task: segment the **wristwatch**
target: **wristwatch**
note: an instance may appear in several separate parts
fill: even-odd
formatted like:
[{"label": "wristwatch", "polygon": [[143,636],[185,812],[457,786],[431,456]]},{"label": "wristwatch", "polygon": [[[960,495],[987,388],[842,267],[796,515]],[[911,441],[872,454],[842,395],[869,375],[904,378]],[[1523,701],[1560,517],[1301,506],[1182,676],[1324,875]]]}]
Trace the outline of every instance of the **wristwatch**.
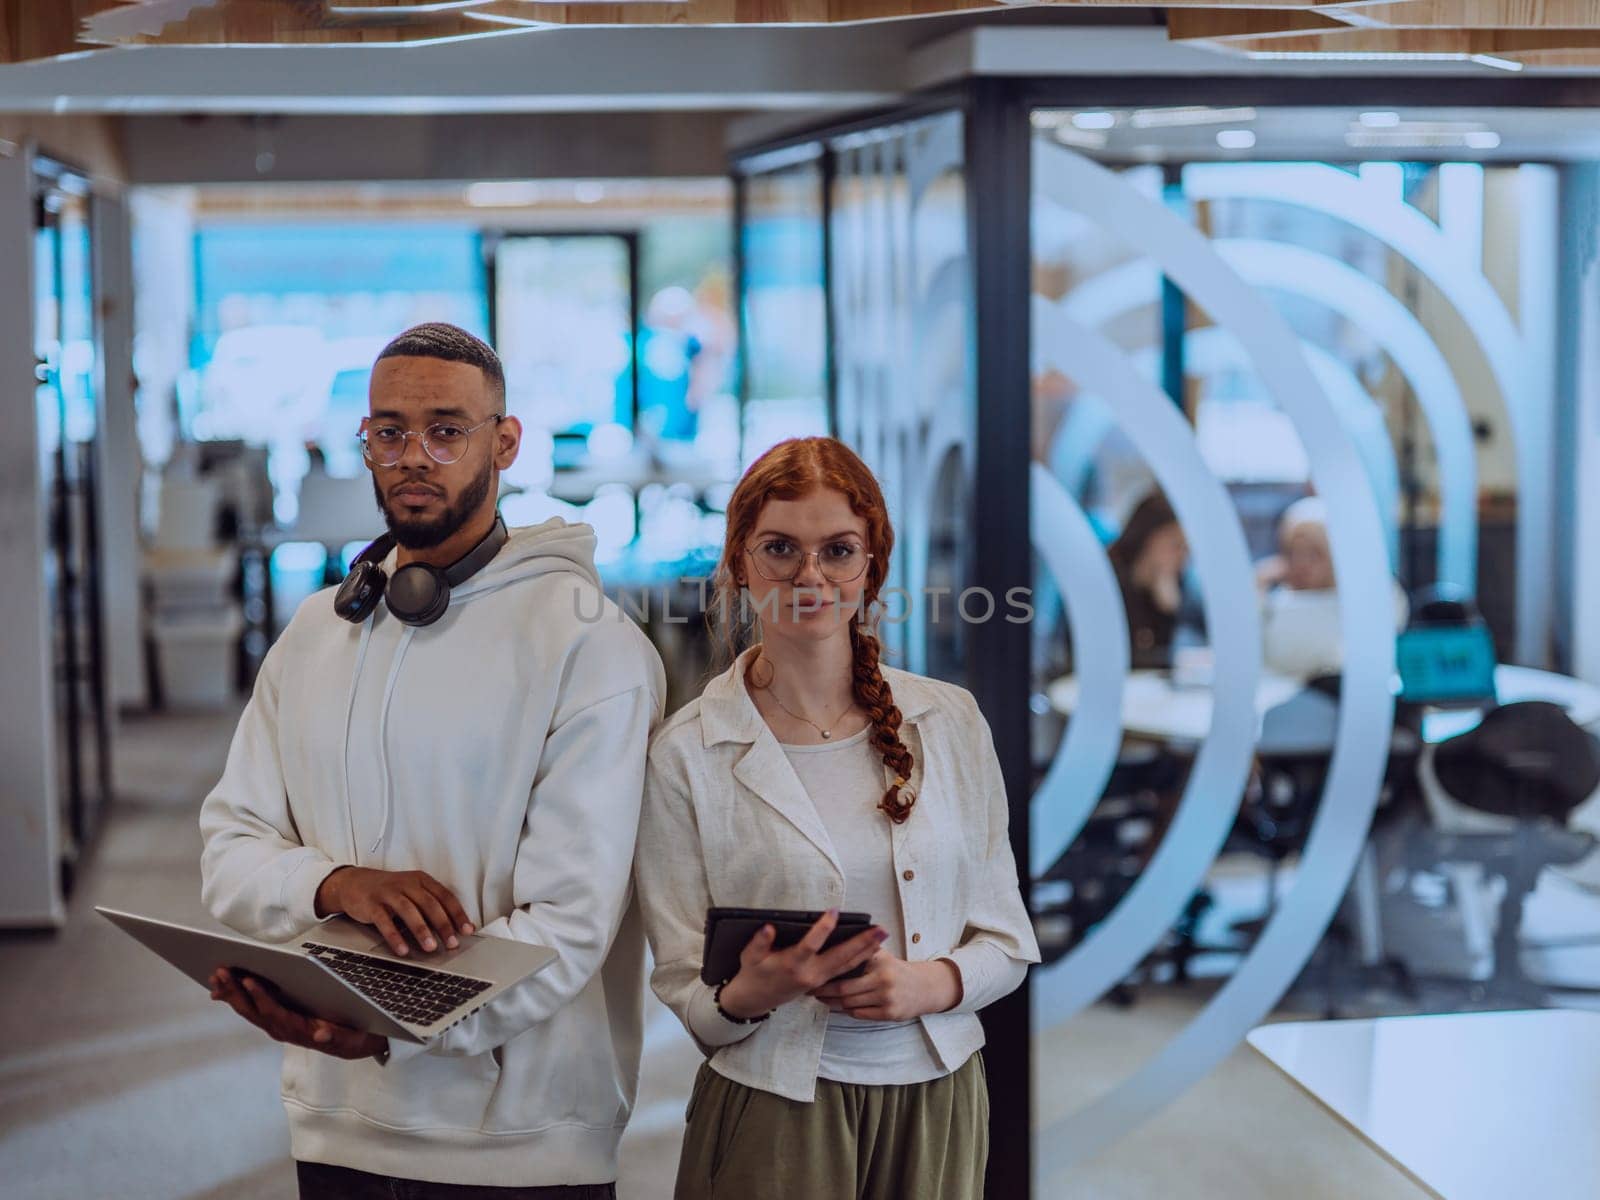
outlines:
[{"label": "wristwatch", "polygon": [[721,1002],[722,989],[732,980],[724,980],[713,990],[713,999],[716,1009],[723,1018],[730,1022],[743,1025],[759,1023],[769,1019],[773,1010],[754,1017],[742,1017],[732,1014],[725,1009]]}]

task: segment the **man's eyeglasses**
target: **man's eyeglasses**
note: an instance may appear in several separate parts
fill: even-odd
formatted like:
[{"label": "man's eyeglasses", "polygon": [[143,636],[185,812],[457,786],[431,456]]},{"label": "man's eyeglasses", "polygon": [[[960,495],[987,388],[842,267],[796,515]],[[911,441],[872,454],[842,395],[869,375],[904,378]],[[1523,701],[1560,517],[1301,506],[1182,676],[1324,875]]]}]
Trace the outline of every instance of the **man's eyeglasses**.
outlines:
[{"label": "man's eyeglasses", "polygon": [[504,414],[496,414],[472,426],[465,426],[457,422],[435,422],[419,433],[391,423],[372,423],[370,419],[363,419],[358,436],[367,460],[379,467],[395,467],[404,456],[408,438],[417,437],[429,457],[443,466],[458,461],[466,451],[472,433],[486,425],[504,420]]},{"label": "man's eyeglasses", "polygon": [[815,557],[819,571],[826,581],[840,584],[857,580],[864,572],[873,556],[858,542],[847,540],[831,542],[818,551],[803,551],[792,541],[782,538],[770,538],[746,549],[759,575],[770,582],[790,582],[798,576],[808,558]]}]

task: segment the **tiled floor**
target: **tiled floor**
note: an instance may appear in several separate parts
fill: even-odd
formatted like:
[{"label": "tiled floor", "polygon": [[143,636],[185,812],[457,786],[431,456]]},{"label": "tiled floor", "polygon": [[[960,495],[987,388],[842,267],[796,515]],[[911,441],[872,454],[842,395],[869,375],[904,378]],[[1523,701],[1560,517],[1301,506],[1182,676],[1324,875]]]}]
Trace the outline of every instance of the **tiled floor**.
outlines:
[{"label": "tiled floor", "polygon": [[[295,1194],[285,1121],[278,1097],[278,1048],[91,911],[104,904],[211,925],[199,902],[197,808],[220,772],[236,713],[124,719],[116,747],[119,798],[72,900],[68,925],[56,935],[0,935],[0,1195],[29,1200],[112,1198],[290,1200]],[[669,1196],[685,1096],[699,1056],[667,1009],[651,1002],[639,1105],[625,1145],[623,1194],[647,1200]]]}]

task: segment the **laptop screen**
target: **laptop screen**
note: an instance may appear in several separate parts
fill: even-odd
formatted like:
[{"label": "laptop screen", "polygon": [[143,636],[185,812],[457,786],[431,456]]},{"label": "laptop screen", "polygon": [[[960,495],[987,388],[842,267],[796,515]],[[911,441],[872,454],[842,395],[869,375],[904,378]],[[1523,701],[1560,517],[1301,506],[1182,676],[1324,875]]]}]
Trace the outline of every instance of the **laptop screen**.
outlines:
[{"label": "laptop screen", "polygon": [[1493,703],[1495,696],[1495,651],[1491,633],[1483,624],[1470,625],[1420,626],[1404,630],[1397,639],[1396,655],[1401,679],[1401,699],[1412,704]]}]

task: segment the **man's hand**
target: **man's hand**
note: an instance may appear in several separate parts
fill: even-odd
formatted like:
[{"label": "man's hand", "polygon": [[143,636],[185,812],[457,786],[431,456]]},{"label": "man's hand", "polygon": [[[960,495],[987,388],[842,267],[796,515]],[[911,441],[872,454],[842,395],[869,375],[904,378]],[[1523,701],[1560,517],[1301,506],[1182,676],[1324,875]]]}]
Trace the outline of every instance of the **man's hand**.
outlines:
[{"label": "man's hand", "polygon": [[868,961],[866,972],[858,978],[833,981],[812,991],[811,995],[826,1002],[831,1011],[870,1021],[907,1021],[926,1014],[946,1011],[960,1002],[963,992],[959,968],[948,959],[912,963],[881,950]]},{"label": "man's hand", "polygon": [[1287,574],[1287,563],[1281,555],[1275,554],[1262,560],[1255,565],[1254,572],[1257,588],[1263,592],[1268,591],[1282,583]]},{"label": "man's hand", "polygon": [[265,1032],[276,1041],[316,1050],[343,1059],[354,1060],[381,1055],[389,1046],[386,1038],[335,1024],[320,1018],[309,1017],[286,1007],[265,984],[248,975],[220,967],[211,977],[212,999],[227,1002],[238,1014]]},{"label": "man's hand", "polygon": [[323,881],[316,892],[315,907],[318,917],[340,913],[376,928],[396,955],[407,955],[410,950],[401,929],[408,930],[421,950],[433,953],[441,940],[450,949],[458,948],[457,929],[464,935],[475,931],[462,905],[447,887],[423,871],[391,872],[348,866],[334,869]]}]

